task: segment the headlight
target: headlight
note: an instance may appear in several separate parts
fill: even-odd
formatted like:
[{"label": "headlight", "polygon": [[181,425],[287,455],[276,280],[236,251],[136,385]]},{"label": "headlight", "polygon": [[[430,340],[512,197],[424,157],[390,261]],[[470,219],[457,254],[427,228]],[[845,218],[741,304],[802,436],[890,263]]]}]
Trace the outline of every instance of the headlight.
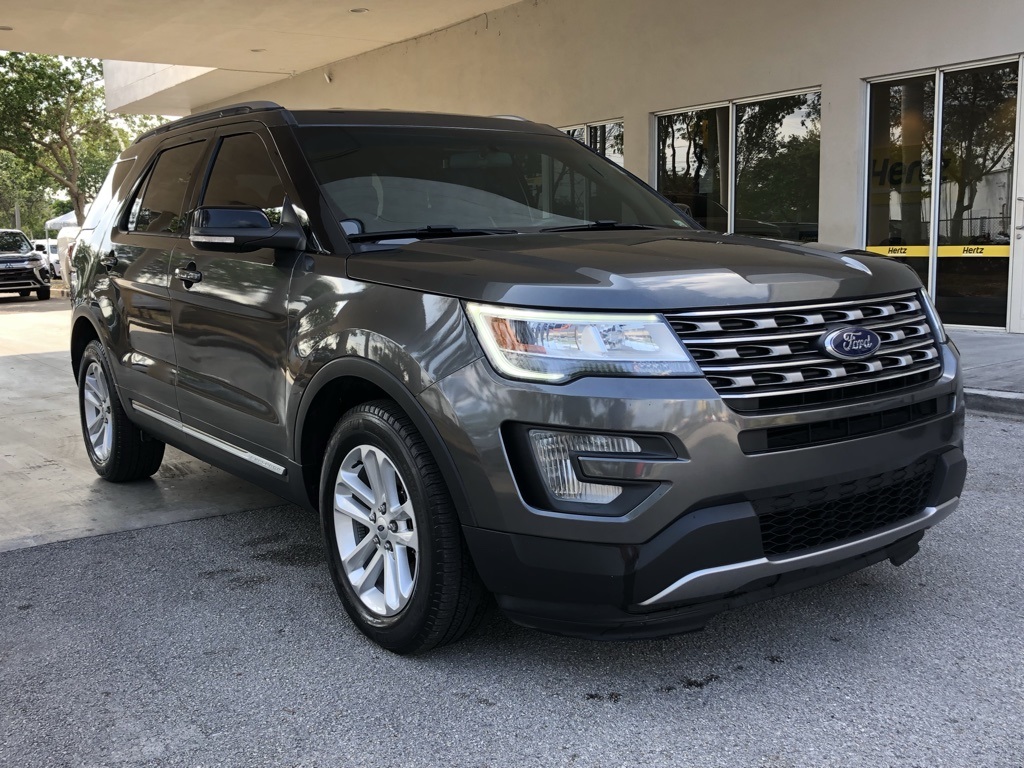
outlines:
[{"label": "headlight", "polygon": [[467,303],[468,314],[489,360],[498,371],[511,378],[558,383],[586,375],[663,377],[701,375],[700,369],[682,345],[671,327],[660,315],[605,314],[536,310]]}]

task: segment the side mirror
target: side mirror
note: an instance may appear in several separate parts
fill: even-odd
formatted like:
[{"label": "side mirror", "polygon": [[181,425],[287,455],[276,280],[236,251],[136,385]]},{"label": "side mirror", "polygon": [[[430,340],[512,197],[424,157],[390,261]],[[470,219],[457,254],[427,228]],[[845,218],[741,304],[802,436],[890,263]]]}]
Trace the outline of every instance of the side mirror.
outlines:
[{"label": "side mirror", "polygon": [[39,252],[46,253],[46,249],[45,245],[41,244],[35,244],[34,249],[35,251]]},{"label": "side mirror", "polygon": [[282,215],[279,223],[273,224],[262,209],[242,207],[200,207],[194,211],[189,232],[190,243],[197,248],[207,250],[241,252],[267,248],[290,250],[299,250],[305,248],[305,235],[300,226]]}]

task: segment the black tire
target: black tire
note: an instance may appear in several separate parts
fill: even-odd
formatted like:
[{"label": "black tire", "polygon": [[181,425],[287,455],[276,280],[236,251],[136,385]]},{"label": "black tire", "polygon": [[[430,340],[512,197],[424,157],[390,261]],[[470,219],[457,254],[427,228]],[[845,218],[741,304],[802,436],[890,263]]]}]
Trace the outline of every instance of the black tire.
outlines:
[{"label": "black tire", "polygon": [[[166,444],[147,435],[129,419],[122,406],[115,390],[108,360],[104,349],[98,341],[92,341],[86,347],[79,367],[78,378],[78,397],[82,432],[89,458],[97,474],[108,481],[116,483],[128,482],[150,477],[160,468]],[[106,426],[110,429],[109,451],[99,451],[90,440],[87,422],[87,377],[91,371],[96,376],[102,376],[108,395]]]},{"label": "black tire", "polygon": [[[321,519],[328,564],[341,602],[358,629],[379,645],[397,654],[419,653],[457,640],[478,625],[486,609],[485,592],[470,558],[448,488],[426,443],[403,411],[391,400],[379,400],[357,406],[344,415],[335,427],[327,447],[322,468],[320,490]],[[343,567],[338,543],[334,499],[339,469],[350,452],[369,446],[382,452],[398,472],[402,497],[412,504],[418,541],[415,578],[407,602],[395,615],[387,616],[370,609],[356,592]],[[338,513],[343,527],[352,521]]]},{"label": "black tire", "polygon": [[43,287],[36,290],[37,299],[41,301],[44,300],[49,300],[51,296],[51,291],[50,287]]},{"label": "black tire", "polygon": [[22,290],[17,293],[21,297],[29,297],[32,291],[30,290]]}]

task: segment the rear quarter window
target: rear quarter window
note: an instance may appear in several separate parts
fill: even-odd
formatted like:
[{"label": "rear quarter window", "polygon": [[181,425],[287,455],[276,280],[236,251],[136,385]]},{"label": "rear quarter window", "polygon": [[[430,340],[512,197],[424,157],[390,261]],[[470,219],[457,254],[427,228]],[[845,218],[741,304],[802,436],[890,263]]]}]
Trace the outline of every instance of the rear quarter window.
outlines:
[{"label": "rear quarter window", "polygon": [[109,205],[115,194],[124,182],[135,163],[136,157],[116,161],[112,166],[105,180],[90,206],[82,226],[83,230],[95,229],[102,215]]}]

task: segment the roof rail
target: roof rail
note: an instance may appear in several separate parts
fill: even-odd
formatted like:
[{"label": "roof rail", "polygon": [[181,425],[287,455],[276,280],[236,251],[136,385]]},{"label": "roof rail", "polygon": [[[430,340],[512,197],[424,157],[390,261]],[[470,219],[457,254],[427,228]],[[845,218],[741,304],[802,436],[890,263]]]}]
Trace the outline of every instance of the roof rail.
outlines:
[{"label": "roof rail", "polygon": [[497,115],[492,115],[491,117],[499,119],[505,119],[526,122],[530,122],[530,120],[524,117],[518,115],[510,114],[499,114]]},{"label": "roof rail", "polygon": [[133,143],[137,143],[142,140],[174,129],[216,118],[283,109],[281,105],[268,101],[253,101],[236,104],[192,114],[182,118],[156,127],[138,136]]}]

